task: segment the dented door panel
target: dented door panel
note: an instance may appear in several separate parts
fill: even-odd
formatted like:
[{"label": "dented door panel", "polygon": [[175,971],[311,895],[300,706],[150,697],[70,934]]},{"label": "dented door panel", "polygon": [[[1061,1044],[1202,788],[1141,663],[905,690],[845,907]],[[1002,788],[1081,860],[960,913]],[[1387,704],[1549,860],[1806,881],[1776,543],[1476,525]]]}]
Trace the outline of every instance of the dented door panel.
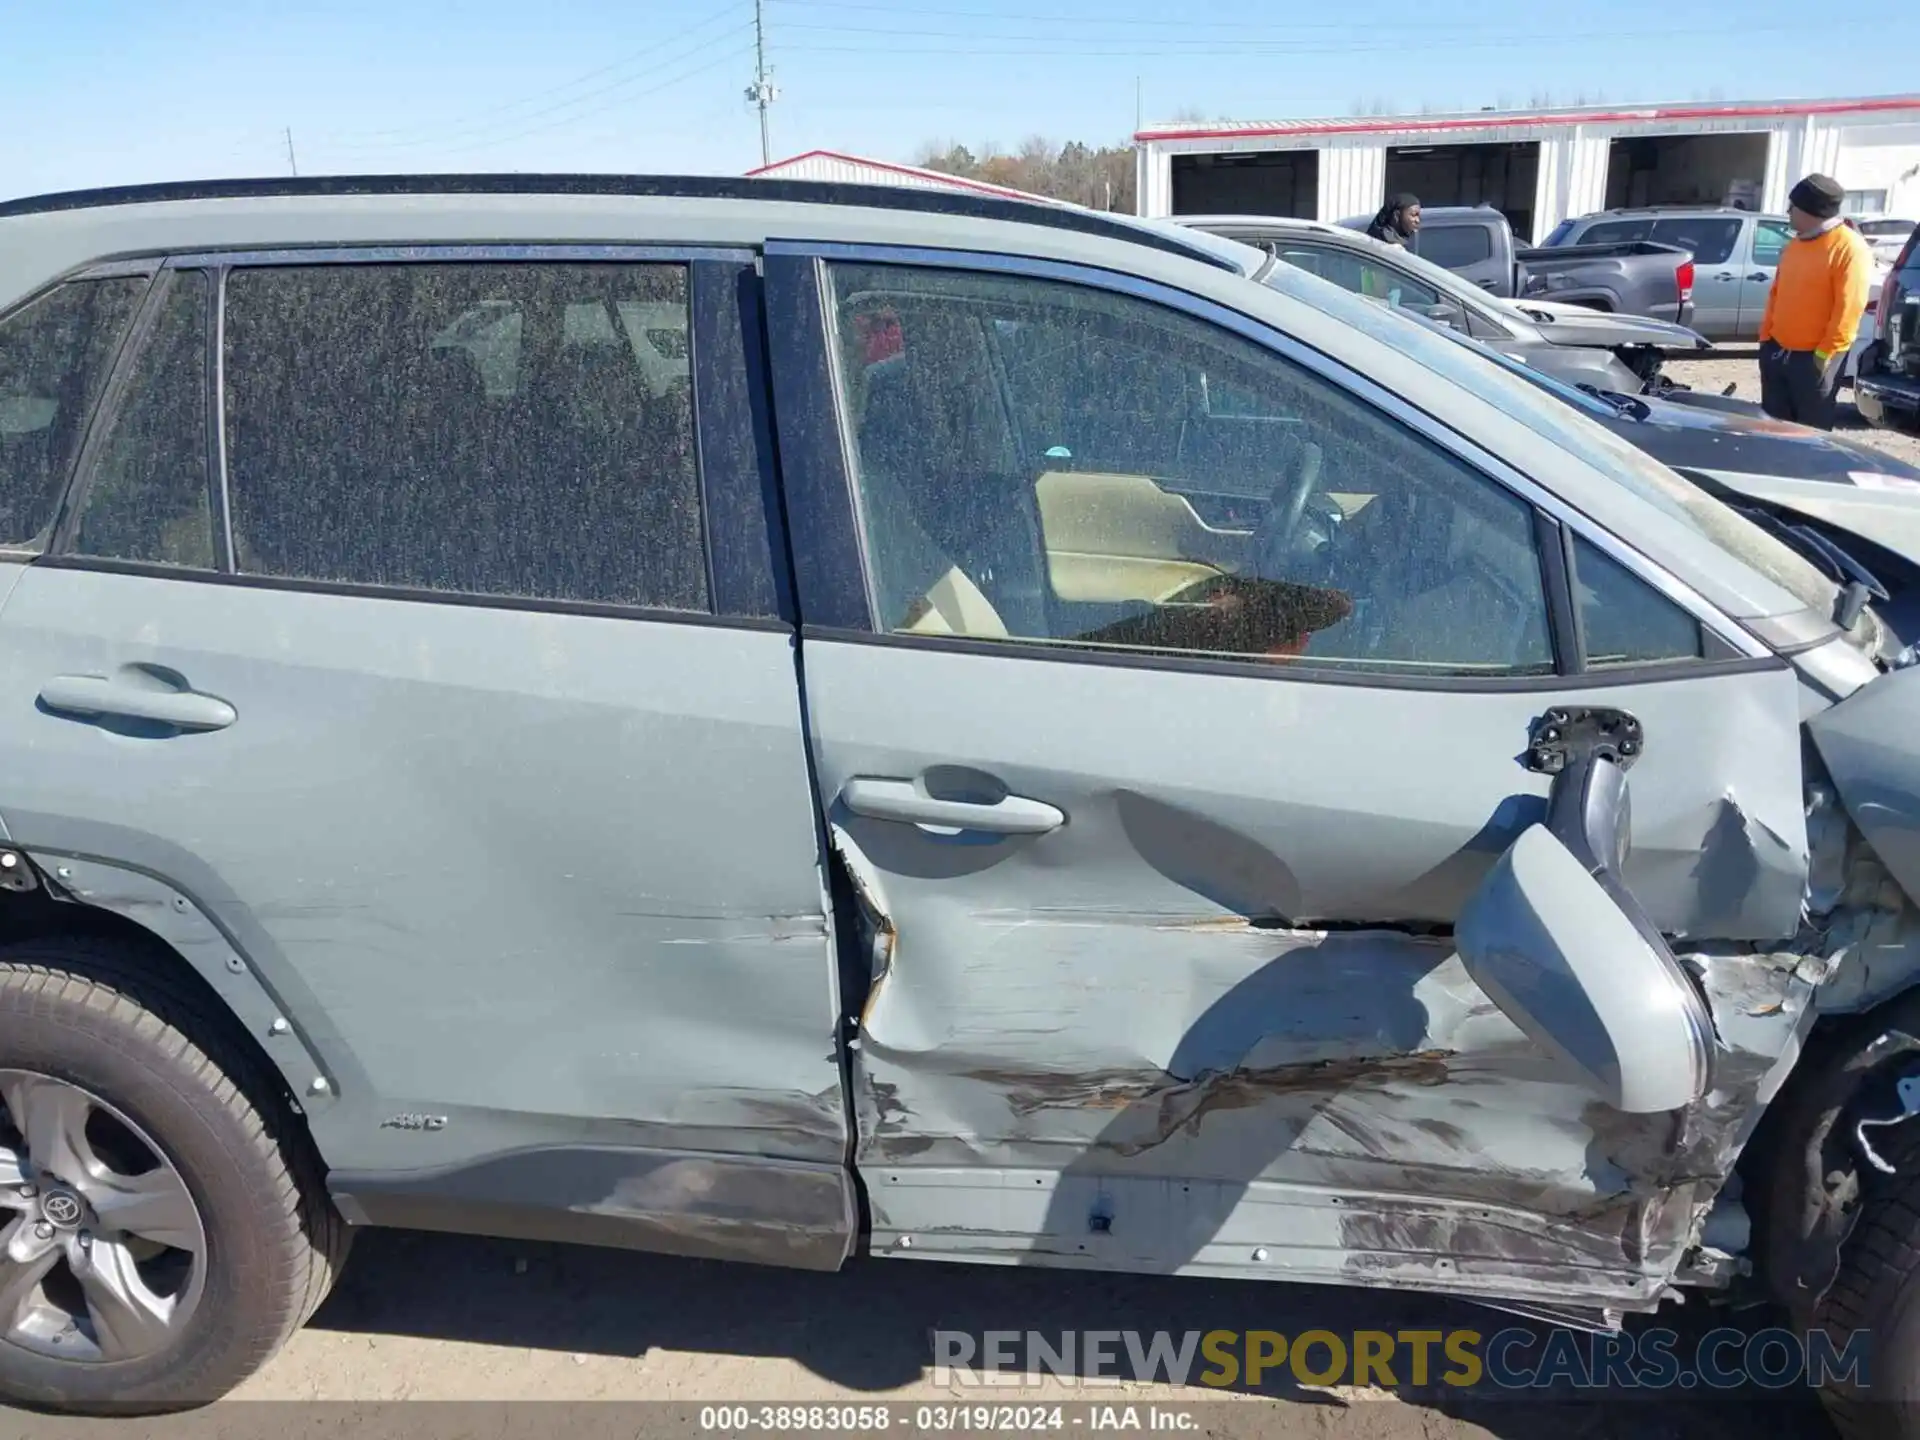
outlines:
[{"label": "dented door panel", "polygon": [[[1622,707],[1642,720],[1648,744],[1633,773],[1632,888],[1663,931],[1748,941],[1692,960],[1722,1032],[1715,1089],[1692,1111],[1635,1116],[1609,1110],[1512,1024],[1466,976],[1446,926],[1520,830],[1542,817],[1547,781],[1520,763],[1543,693],[1393,689],[820,641],[809,642],[806,675],[817,770],[835,844],[875,926],[875,970],[854,1062],[858,1157],[881,1253],[1204,1273],[1263,1274],[1647,1306],[1660,1293],[1805,1022],[1807,989],[1792,951],[1807,873],[1793,675],[1785,667],[1581,690],[1580,703]],[[855,815],[836,799],[850,779],[931,775],[1057,807],[1066,823],[1041,835],[948,834]]]}]

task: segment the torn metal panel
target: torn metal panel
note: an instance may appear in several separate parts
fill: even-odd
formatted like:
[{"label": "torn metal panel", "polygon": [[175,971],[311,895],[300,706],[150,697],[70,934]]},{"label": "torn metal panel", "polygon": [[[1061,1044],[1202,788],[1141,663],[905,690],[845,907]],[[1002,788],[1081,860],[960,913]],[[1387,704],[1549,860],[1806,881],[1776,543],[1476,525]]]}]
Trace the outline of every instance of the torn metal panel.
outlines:
[{"label": "torn metal panel", "polygon": [[[1648,740],[1635,768],[1629,887],[1664,934],[1712,934],[1724,947],[1676,946],[1715,1014],[1718,1080],[1699,1105],[1678,1115],[1608,1115],[1468,979],[1446,928],[1504,850],[1544,813],[1548,782],[1522,763],[1543,697],[1514,692],[1372,688],[825,642],[810,643],[805,677],[822,803],[881,946],[851,1065],[859,1168],[880,1253],[1331,1280],[1646,1309],[1666,1290],[1811,1011],[1797,951],[1809,866],[1794,675],[1787,667],[1581,691],[1580,704],[1630,709]],[[959,770],[1065,816],[1049,834],[957,833],[851,811],[840,790],[858,776],[925,784]]]}]

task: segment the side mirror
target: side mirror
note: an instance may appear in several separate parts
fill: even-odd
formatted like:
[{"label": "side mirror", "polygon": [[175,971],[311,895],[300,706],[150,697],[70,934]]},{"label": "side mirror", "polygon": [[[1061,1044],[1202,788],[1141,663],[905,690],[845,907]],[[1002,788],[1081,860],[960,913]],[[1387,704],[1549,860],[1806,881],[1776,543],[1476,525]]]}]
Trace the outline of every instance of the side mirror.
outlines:
[{"label": "side mirror", "polygon": [[1556,709],[1536,723],[1528,764],[1554,776],[1545,822],[1523,832],[1467,903],[1456,926],[1456,947],[1471,978],[1521,1030],[1552,1055],[1611,1107],[1631,1114],[1684,1109],[1700,1100],[1711,1086],[1714,1030],[1704,996],[1619,878],[1632,841],[1626,774],[1642,745],[1638,722],[1619,711]]},{"label": "side mirror", "polygon": [[1465,311],[1457,305],[1447,302],[1441,302],[1422,308],[1422,313],[1429,319],[1464,332],[1468,329]]}]

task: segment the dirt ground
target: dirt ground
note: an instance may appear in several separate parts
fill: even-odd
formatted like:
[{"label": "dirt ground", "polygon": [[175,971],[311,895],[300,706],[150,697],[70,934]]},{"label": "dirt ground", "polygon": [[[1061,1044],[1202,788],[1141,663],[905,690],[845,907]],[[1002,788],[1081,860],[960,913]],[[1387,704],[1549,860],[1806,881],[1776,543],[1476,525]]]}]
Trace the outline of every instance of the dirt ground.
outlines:
[{"label": "dirt ground", "polygon": [[[241,1392],[241,1400],[350,1403],[216,1407],[229,1421],[182,1436],[276,1437],[447,1434],[431,1420],[462,1408],[390,1401],[979,1401],[982,1392],[934,1383],[932,1331],[1040,1330],[1301,1331],[1470,1327],[1486,1335],[1525,1322],[1477,1307],[1393,1294],[1312,1286],[1136,1277],[864,1259],[831,1276],[568,1247],[395,1232],[360,1235],[343,1281],[309,1327]],[[1803,1389],[1701,1400],[1698,1393],[1557,1394],[1546,1400],[1460,1399],[1456,1391],[1405,1395],[1267,1385],[1254,1394],[1129,1384],[1123,1394],[1066,1389],[1050,1378],[1043,1391],[997,1390],[986,1399],[1052,1398],[1188,1405],[1200,1433],[1358,1440],[1734,1440],[1805,1440],[1830,1434],[1818,1406]],[[1694,1306],[1657,1317],[1684,1335],[1744,1319]],[[497,1423],[457,1432],[519,1436],[521,1407],[495,1406]],[[641,1416],[625,1433],[647,1435],[646,1411],[601,1404],[587,1414]],[[35,1426],[33,1436],[67,1440],[62,1427]]]},{"label": "dirt ground", "polygon": [[[1758,402],[1760,391],[1756,353],[1750,348],[1725,347],[1716,352],[1713,359],[1670,361],[1666,372],[1676,381],[1704,391],[1718,392],[1733,383],[1737,397]],[[1920,433],[1909,430],[1876,429],[1864,424],[1852,407],[1849,390],[1842,392],[1838,430],[1848,438],[1885,452],[1912,464],[1920,465]]]}]

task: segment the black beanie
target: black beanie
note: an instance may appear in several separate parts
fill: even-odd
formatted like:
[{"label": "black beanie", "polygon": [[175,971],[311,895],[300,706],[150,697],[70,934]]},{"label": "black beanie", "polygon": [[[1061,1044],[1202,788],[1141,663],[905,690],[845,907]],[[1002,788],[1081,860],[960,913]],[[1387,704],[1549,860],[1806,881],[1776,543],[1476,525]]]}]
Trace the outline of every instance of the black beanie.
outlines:
[{"label": "black beanie", "polygon": [[1839,215],[1845,192],[1837,181],[1826,175],[1815,173],[1805,177],[1792,188],[1788,198],[1791,205],[1823,221]]}]

